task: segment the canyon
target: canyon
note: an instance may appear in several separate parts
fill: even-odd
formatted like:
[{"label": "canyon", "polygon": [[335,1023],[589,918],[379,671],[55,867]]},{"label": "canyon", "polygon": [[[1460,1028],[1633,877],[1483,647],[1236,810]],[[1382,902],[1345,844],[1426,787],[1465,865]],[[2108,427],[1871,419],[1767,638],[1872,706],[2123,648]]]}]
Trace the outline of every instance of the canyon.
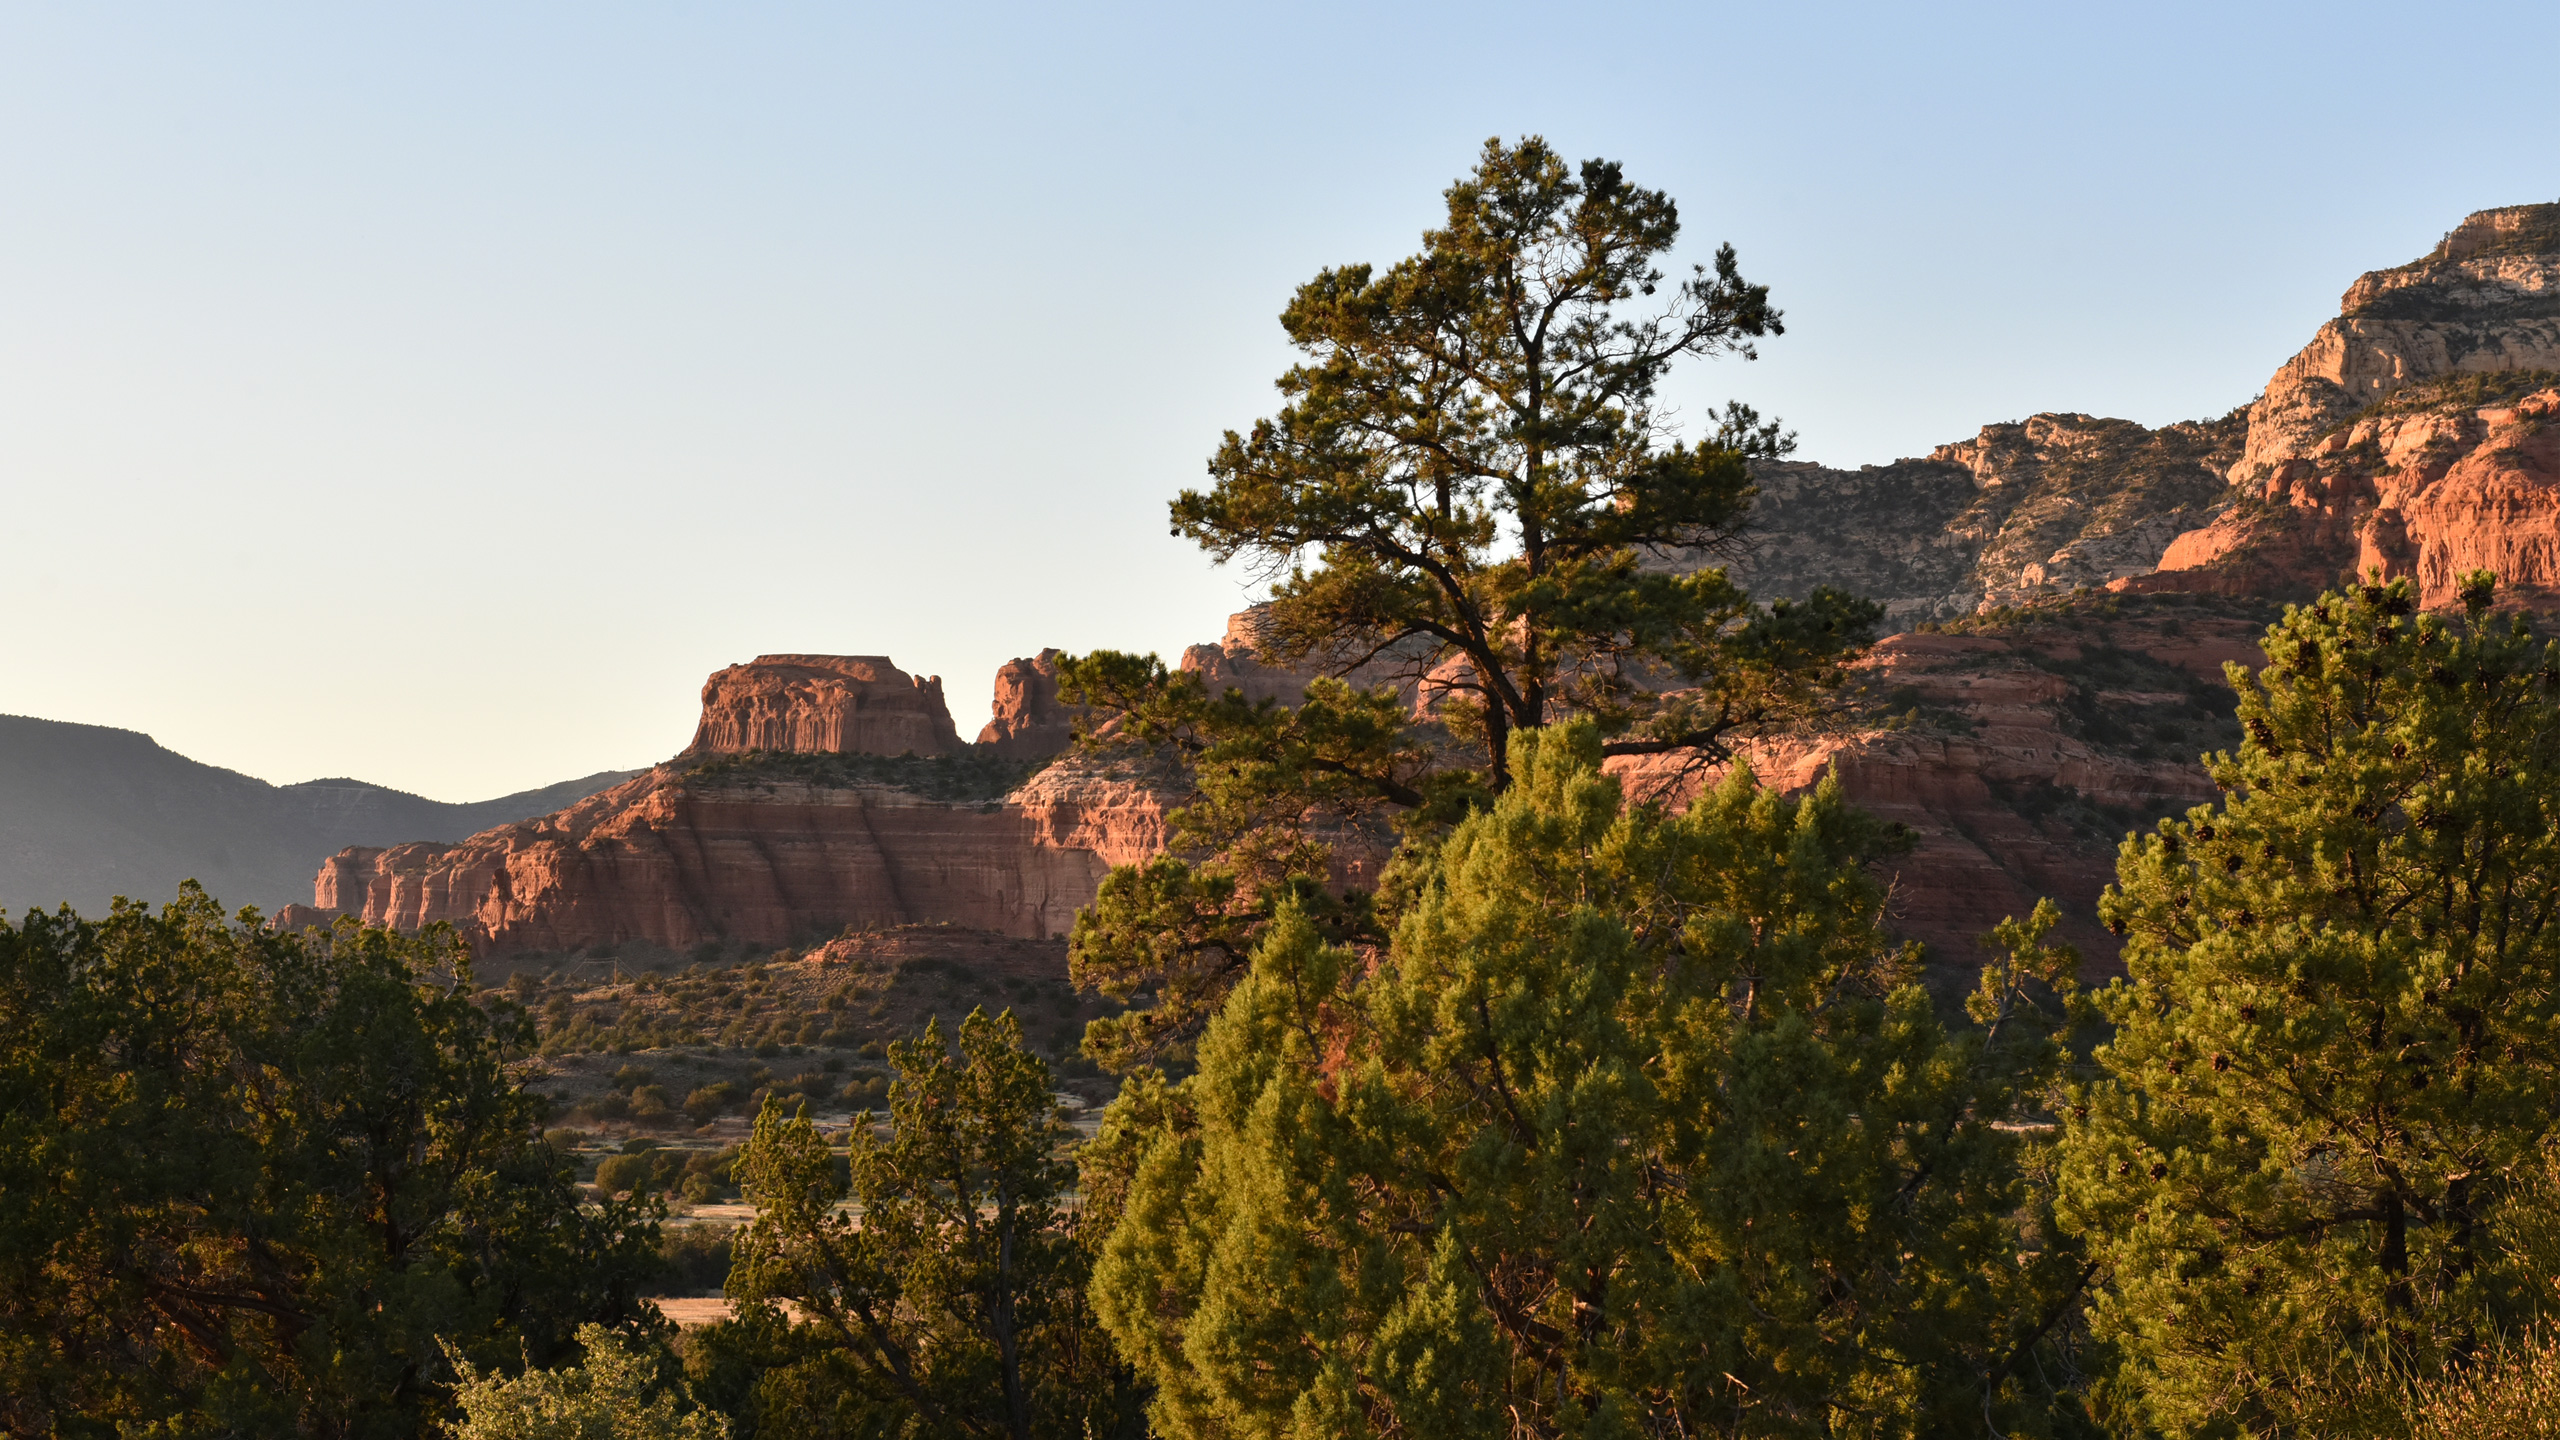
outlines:
[{"label": "canyon", "polygon": [[[2093,915],[2125,830],[2216,796],[2198,756],[2238,743],[2224,665],[2257,663],[2256,638],[2281,607],[2355,574],[2413,577],[2428,606],[2449,604],[2465,570],[2496,570],[2509,606],[2560,602],[2560,208],[2560,204],[2480,211],[2420,260],[2356,280],[2339,311],[2247,406],[2163,428],[2072,412],[1997,424],[1915,459],[1851,471],[1787,461],[1760,464],[1753,536],[1732,570],[1760,598],[1800,598],[1825,585],[1881,600],[1888,634],[1861,660],[1823,723],[1751,739],[1740,755],[1765,781],[1796,791],[1834,774],[1849,800],[1908,830],[1908,849],[1879,863],[1897,930],[1925,944],[1939,978],[1962,974],[1991,926],[2053,896],[2093,978],[2113,969],[2115,949]],[[958,740],[940,686],[876,656],[767,655],[711,676],[693,743],[672,760],[572,806],[450,842],[348,847],[322,865],[312,903],[277,917],[295,925],[346,915],[406,927],[444,920],[488,953],[554,953],[623,945],[804,944],[836,932],[934,924],[1054,944],[1109,869],[1159,852],[1180,786],[1169,773],[1071,749],[1074,712],[1058,701],[1055,650],[1001,668],[992,719],[973,745]],[[1310,674],[1257,657],[1250,611],[1180,659],[1208,685],[1286,704],[1300,696]],[[1721,772],[1697,755],[1611,762],[1632,796],[1677,805]]]}]

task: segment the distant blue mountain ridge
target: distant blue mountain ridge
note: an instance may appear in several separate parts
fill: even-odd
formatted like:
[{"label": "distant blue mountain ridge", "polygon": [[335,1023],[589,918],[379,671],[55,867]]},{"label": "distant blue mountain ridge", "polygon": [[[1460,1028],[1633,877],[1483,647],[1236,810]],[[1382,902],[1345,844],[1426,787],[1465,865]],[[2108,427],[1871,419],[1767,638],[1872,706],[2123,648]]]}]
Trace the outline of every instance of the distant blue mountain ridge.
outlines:
[{"label": "distant blue mountain ridge", "polygon": [[264,911],[312,899],[312,879],[322,859],[349,845],[388,845],[415,840],[455,841],[480,831],[555,811],[640,772],[611,770],[477,803],[445,803],[355,779],[320,779],[282,786],[188,759],[133,730],[0,715],[0,905],[10,913],[68,903],[84,914],[104,913],[114,895],[160,903],[173,899],[184,880],[195,879],[228,908],[253,905]]}]

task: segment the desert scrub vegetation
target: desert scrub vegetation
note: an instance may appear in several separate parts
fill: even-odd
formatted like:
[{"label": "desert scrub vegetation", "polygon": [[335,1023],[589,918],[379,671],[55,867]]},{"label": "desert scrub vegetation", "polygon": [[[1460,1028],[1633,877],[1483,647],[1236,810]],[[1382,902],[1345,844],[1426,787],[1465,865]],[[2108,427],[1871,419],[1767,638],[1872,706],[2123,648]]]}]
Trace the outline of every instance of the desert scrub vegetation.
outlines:
[{"label": "desert scrub vegetation", "polygon": [[686,763],[683,774],[699,783],[726,788],[768,787],[779,784],[798,784],[832,788],[872,787],[894,789],[944,803],[997,803],[1044,768],[1049,762],[1009,758],[972,745],[959,754],[928,757],[756,750],[699,758]]},{"label": "desert scrub vegetation", "polygon": [[2560,370],[2534,369],[2491,372],[2467,372],[2444,376],[2404,387],[2351,413],[2321,432],[2322,438],[2351,429],[2360,421],[2439,410],[2479,409],[2512,401],[2560,385]]}]

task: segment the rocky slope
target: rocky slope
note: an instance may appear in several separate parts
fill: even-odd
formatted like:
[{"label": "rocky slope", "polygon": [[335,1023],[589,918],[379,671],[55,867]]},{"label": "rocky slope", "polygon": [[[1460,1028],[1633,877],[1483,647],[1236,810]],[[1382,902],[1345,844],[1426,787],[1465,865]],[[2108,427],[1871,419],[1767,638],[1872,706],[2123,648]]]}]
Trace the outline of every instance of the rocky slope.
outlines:
[{"label": "rocky slope", "polygon": [[455,839],[499,823],[552,811],[626,778],[631,772],[607,772],[491,800],[455,805],[352,779],[325,779],[281,786],[188,759],[133,731],[22,717],[0,717],[0,906],[12,910],[70,904],[83,913],[102,913],[117,894],[156,903],[170,900],[184,880],[196,879],[225,904],[274,908],[306,893],[313,860],[349,844],[378,845],[416,837]]},{"label": "rocky slope", "polygon": [[2246,424],[2236,412],[2219,420],[2148,429],[2128,420],[2048,413],[1982,429],[1974,439],[1940,446],[1927,457],[1848,471],[1789,461],[1762,465],[1748,550],[1728,567],[1754,596],[1800,598],[1821,584],[1880,600],[1894,630],[2149,572],[2177,534],[2210,521],[2225,497],[2224,471],[2240,452]]},{"label": "rocky slope", "polygon": [[2230,478],[2238,486],[2262,482],[2352,415],[2412,385],[2450,375],[2560,369],[2560,203],[2485,210],[2469,216],[2428,255],[2405,265],[2364,274],[2342,296],[2340,316],[2324,324],[2307,346],[2278,370],[2249,412],[2249,441]]},{"label": "rocky slope", "polygon": [[2467,218],[2425,258],[2358,278],[2340,309],[2243,411],[2159,428],[2075,414],[2037,415],[1934,450],[1928,457],[1848,471],[1797,463],[1762,465],[1753,549],[1733,569],[1755,595],[1797,597],[1824,583],[1885,601],[1893,629],[2101,585],[2300,597],[2377,562],[2394,574],[2480,563],[2531,591],[2554,580],[2540,532],[2551,472],[2529,437],[2540,411],[2516,403],[2560,378],[2560,240],[2560,204],[2484,210]]},{"label": "rocky slope", "polygon": [[[2263,664],[2255,643],[2274,611],[2262,602],[2201,596],[2117,597],[2087,593],[1886,639],[1866,657],[1834,723],[1751,744],[1745,757],[1762,780],[1790,791],[1809,788],[1835,769],[1850,801],[1913,832],[1913,850],[1878,867],[1892,888],[1892,919],[1901,935],[1928,943],[1933,961],[1962,968],[1979,962],[1978,939],[2005,916],[2025,914],[2039,897],[2053,897],[2065,911],[2064,937],[2081,947],[2093,976],[2112,969],[2117,945],[2095,923],[2094,901],[2112,877],[2116,846],[2127,830],[2215,797],[2198,757],[2239,740],[2223,663]],[[1610,761],[1632,796],[1680,803],[1722,773],[1669,756]]]}]

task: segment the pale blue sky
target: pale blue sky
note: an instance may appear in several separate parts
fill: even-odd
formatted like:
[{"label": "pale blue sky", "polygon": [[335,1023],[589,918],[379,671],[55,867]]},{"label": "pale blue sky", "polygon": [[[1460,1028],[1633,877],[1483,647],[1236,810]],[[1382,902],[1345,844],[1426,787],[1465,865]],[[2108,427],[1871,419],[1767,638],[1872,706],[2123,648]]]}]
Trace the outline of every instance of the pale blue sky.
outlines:
[{"label": "pale blue sky", "polygon": [[1040,646],[1174,649],[1217,633],[1245,583],[1165,533],[1163,501],[1197,477],[1219,431],[1267,413],[1286,354],[1273,318],[1293,287],[1326,264],[1405,255],[1485,136],[1543,133],[1571,156],[1609,155],[1680,201],[1691,259],[1729,238],[1789,318],[1759,364],[1695,364],[1671,388],[1689,415],[1736,396],[1795,425],[1809,460],[1879,462],[2049,408],[2168,422],[2244,403],[2364,270],[2412,259],[2471,208],[2560,197],[2559,6],[1032,6],[542,5],[0,5],[1,711],[131,727],[193,757],[282,781],[345,773],[459,800],[665,757],[688,738],[703,675],[764,650],[881,653],[944,678],[965,733],[982,721],[994,667]]}]

